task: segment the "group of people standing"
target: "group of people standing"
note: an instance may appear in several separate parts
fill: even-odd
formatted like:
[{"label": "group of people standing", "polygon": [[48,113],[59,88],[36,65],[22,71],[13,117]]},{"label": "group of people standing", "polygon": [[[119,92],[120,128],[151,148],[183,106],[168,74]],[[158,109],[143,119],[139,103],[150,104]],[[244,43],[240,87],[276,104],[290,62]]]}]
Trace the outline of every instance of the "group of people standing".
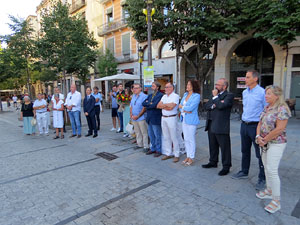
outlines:
[{"label": "group of people standing", "polygon": [[[151,88],[151,94],[147,95],[143,93],[140,83],[134,83],[131,88],[123,88],[122,84],[114,86],[110,94],[112,106],[112,117],[113,127],[110,131],[124,132],[124,137],[131,136],[125,129],[130,122],[133,126],[136,139],[135,149],[143,149],[146,155],[163,156],[161,160],[173,159],[174,164],[180,161],[180,146],[184,143],[186,157],[181,163],[186,166],[190,166],[194,164],[196,149],[196,135],[197,127],[200,123],[198,112],[200,101],[200,89],[197,81],[189,80],[186,86],[186,91],[181,99],[174,91],[174,85],[170,82],[165,85],[165,95],[160,91],[161,87],[159,82],[153,82]],[[251,147],[254,146],[255,152],[259,165],[258,181],[255,187],[258,191],[256,197],[262,199],[273,199],[264,209],[273,214],[280,209],[280,179],[278,173],[279,164],[287,144],[286,131],[287,122],[292,113],[283,98],[282,89],[277,86],[268,86],[264,89],[259,86],[259,75],[257,71],[251,70],[246,73],[245,80],[247,87],[243,92],[243,112],[240,130],[242,158],[241,163],[241,170],[237,173],[232,175],[232,179],[247,179],[249,174],[251,155]],[[230,124],[230,117],[234,99],[234,95],[228,91],[228,82],[224,77],[215,82],[215,87],[209,100],[204,106],[207,112],[207,116],[205,129],[208,133],[209,149],[209,162],[201,166],[206,169],[218,167],[219,150],[221,152],[222,170],[217,174],[223,176],[228,174],[232,166],[231,153]],[[55,138],[59,138],[59,130],[63,139],[63,114],[65,106],[70,118],[72,129],[72,137],[81,137],[81,123],[80,119],[81,103],[81,94],[75,90],[77,86],[73,85],[65,100],[58,88],[52,99],[53,123],[56,133]],[[24,98],[21,117],[24,122],[24,133],[29,134],[36,133],[32,125],[32,118],[36,117],[39,128],[41,134],[49,134],[45,117],[47,102],[38,94],[38,99],[32,104],[28,96]],[[87,86],[83,106],[83,110],[87,120],[89,129],[87,136],[97,137],[97,132],[100,128],[100,115],[102,97],[97,88],[92,89]],[[118,119],[119,129],[116,128]]]}]

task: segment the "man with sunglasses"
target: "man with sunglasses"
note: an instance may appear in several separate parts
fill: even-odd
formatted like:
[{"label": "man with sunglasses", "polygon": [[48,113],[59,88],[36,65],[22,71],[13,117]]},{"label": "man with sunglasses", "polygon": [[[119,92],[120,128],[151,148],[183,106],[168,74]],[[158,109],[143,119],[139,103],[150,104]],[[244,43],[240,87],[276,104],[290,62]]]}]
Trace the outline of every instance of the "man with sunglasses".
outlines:
[{"label": "man with sunglasses", "polygon": [[141,84],[137,83],[136,82],[133,86],[133,94],[130,105],[130,117],[132,121],[134,127],[134,131],[136,135],[136,139],[137,143],[136,149],[140,148],[144,148],[144,152],[147,153],[149,149],[147,125],[144,113],[146,112],[146,108],[141,104],[147,99],[147,95],[142,92]]}]

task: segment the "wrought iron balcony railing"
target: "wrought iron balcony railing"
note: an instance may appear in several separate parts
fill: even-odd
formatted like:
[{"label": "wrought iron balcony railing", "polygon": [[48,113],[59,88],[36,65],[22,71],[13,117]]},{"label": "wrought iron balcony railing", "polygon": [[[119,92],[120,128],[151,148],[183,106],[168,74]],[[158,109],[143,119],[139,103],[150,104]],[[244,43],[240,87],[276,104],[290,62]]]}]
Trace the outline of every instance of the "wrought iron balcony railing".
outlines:
[{"label": "wrought iron balcony railing", "polygon": [[72,4],[70,8],[70,12],[72,13],[76,11],[86,5],[86,0],[75,0],[74,4]]},{"label": "wrought iron balcony railing", "polygon": [[98,30],[98,36],[100,36],[100,37],[105,35],[106,34],[117,30],[123,28],[127,26],[127,22],[125,18],[117,20],[115,20],[111,22],[106,23],[101,26],[99,26],[97,30]]}]

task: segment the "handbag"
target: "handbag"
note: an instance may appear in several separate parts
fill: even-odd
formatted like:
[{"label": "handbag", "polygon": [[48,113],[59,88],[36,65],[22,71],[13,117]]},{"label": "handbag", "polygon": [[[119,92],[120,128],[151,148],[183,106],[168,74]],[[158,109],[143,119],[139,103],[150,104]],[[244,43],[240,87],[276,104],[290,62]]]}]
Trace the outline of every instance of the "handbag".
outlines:
[{"label": "handbag", "polygon": [[126,130],[128,133],[129,134],[133,134],[134,132],[133,125],[129,122],[126,126]]},{"label": "handbag", "polygon": [[36,126],[37,122],[35,118],[34,117],[31,121],[31,125],[34,126]]}]

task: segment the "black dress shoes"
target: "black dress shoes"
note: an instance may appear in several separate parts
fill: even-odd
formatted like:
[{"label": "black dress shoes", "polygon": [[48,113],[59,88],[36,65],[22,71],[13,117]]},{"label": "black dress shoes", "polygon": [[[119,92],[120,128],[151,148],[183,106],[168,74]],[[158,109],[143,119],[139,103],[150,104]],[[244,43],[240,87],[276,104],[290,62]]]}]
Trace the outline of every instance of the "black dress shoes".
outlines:
[{"label": "black dress shoes", "polygon": [[217,165],[216,165],[210,163],[202,165],[202,168],[217,168]]},{"label": "black dress shoes", "polygon": [[229,173],[229,169],[223,169],[217,174],[220,176],[224,176],[228,174]]},{"label": "black dress shoes", "polygon": [[88,134],[86,135],[84,136],[86,137],[91,136],[93,134]]},{"label": "black dress shoes", "polygon": [[94,138],[98,136],[97,134],[94,134],[93,137]]}]

